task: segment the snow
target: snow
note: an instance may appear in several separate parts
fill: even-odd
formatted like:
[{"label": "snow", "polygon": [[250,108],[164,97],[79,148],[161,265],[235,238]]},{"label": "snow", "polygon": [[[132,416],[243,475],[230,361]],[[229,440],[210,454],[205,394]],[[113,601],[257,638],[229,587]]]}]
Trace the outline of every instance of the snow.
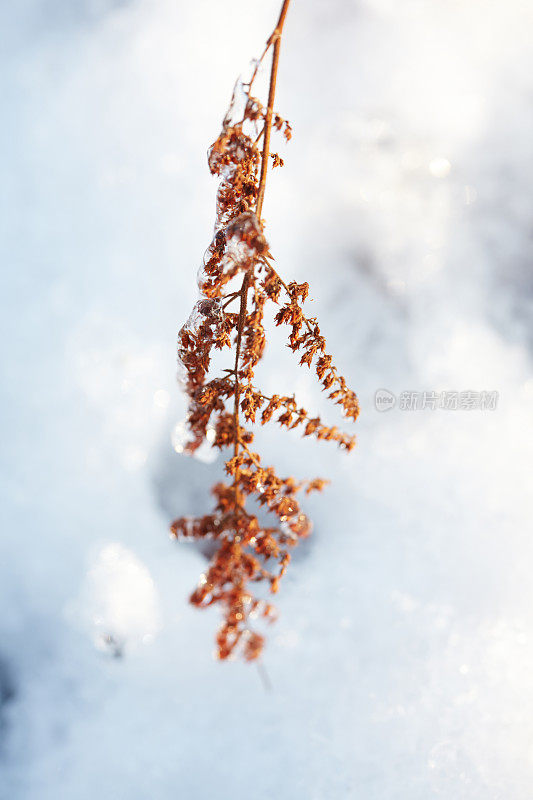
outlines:
[{"label": "snow", "polygon": [[[175,339],[197,298],[196,273],[212,234],[216,185],[207,172],[206,150],[216,136],[236,77],[260,51],[278,11],[278,2],[151,0],[23,0],[2,6],[3,88],[2,339],[3,386],[2,531],[0,542],[0,794],[1,800],[227,798],[426,800],[530,800],[533,777],[533,643],[530,469],[532,453],[531,200],[533,121],[530,37],[533,8],[517,0],[478,1],[295,0],[287,19],[280,69],[278,108],[293,126],[293,141],[279,148],[287,166],[271,174],[264,207],[268,238],[282,275],[311,282],[312,304],[337,361],[360,396],[359,445],[352,455],[268,428],[259,435],[266,462],[302,477],[330,476],[332,487],[305,505],[315,524],[314,538],[300,548],[277,599],[281,619],[271,628],[264,663],[273,690],[268,691],[255,667],[212,660],[216,612],[192,610],[185,601],[207,563],[198,549],[168,540],[171,518],[210,510],[209,488],[222,466],[187,458],[174,451],[170,435],[184,417],[185,403],[175,383]],[[376,391],[499,391],[496,411],[376,411],[373,400]],[[298,372],[276,329],[260,376],[265,392],[295,390],[306,405],[333,420],[307,371]]]}]

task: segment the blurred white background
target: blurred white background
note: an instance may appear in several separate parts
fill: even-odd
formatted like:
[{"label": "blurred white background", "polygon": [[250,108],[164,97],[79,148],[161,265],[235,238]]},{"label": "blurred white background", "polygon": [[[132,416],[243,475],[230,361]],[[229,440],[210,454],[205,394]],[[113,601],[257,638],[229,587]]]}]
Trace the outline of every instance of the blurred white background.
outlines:
[{"label": "blurred white background", "polygon": [[[283,275],[311,282],[312,305],[337,361],[362,399],[358,447],[352,455],[268,429],[258,436],[266,461],[301,477],[330,476],[332,487],[307,504],[316,532],[296,558],[276,601],[282,617],[270,631],[264,662],[274,689],[267,693],[254,666],[213,661],[211,645],[218,613],[193,611],[186,600],[206,562],[196,549],[168,541],[168,523],[174,516],[210,510],[209,488],[222,466],[187,459],[173,452],[170,433],[186,411],[175,382],[175,336],[196,298],[196,272],[211,237],[216,184],[207,171],[206,149],[216,136],[236,77],[260,51],[277,18],[279,1],[260,0],[21,0],[1,6],[2,202],[3,523],[0,544],[0,797],[4,800],[117,800],[231,798],[399,800],[530,800],[533,781],[533,624],[531,574],[532,341],[533,84],[530,42],[533,6],[517,0],[327,0],[293,0],[286,25],[279,76],[278,109],[293,125],[293,141],[280,149],[287,165],[270,176],[264,210],[271,246]],[[497,411],[375,411],[374,392],[381,387],[393,391],[498,390]],[[302,400],[337,423],[307,372],[299,372],[275,330],[262,374],[264,389],[297,391]]]}]

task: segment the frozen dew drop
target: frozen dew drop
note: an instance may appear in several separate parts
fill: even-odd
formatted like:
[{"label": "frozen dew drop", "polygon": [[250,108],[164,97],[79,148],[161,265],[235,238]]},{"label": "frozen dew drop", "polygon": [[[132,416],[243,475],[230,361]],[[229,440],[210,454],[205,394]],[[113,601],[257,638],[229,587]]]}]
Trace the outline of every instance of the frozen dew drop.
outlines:
[{"label": "frozen dew drop", "polygon": [[[216,437],[216,431],[213,425],[209,424],[207,428],[205,439],[199,447],[191,454],[193,458],[203,463],[208,464],[212,463],[218,458],[218,450],[211,445]],[[171,433],[171,441],[173,449],[180,454],[185,453],[188,444],[193,440],[186,418],[178,422],[174,427]]]},{"label": "frozen dew drop", "polygon": [[207,322],[209,325],[217,325],[222,318],[222,309],[220,299],[201,298],[194,306],[189,317],[182,330],[186,331],[195,335],[199,332],[201,326]]},{"label": "frozen dew drop", "polygon": [[243,84],[242,76],[240,76],[235,83],[231,101],[223,123],[226,126],[234,125],[240,121],[243,117],[248,99],[248,95]]},{"label": "frozen dew drop", "polygon": [[212,444],[216,437],[216,431],[213,425],[209,424],[207,428],[205,439],[197,450],[194,452],[193,457],[199,461],[206,464],[214,463],[218,457],[218,450],[212,446]]},{"label": "frozen dew drop", "polygon": [[304,537],[308,536],[311,532],[312,528],[312,524],[309,518],[304,514],[300,512],[297,517],[290,521],[289,526],[293,533],[294,533],[299,537]]},{"label": "frozen dew drop", "polygon": [[447,177],[450,172],[451,168],[451,163],[447,158],[443,157],[436,157],[431,160],[428,167],[430,174],[434,177],[438,178],[442,178]]},{"label": "frozen dew drop", "polygon": [[182,420],[175,425],[171,433],[171,442],[174,450],[178,453],[183,453],[187,445],[191,439],[189,430],[186,421]]},{"label": "frozen dew drop", "polygon": [[204,288],[209,279],[209,276],[206,269],[203,264],[198,268],[197,275],[197,282],[200,293],[204,294]]},{"label": "frozen dew drop", "polygon": [[188,371],[182,358],[181,351],[182,350],[178,350],[177,361],[177,366],[176,377],[178,385],[182,390],[182,391],[186,391],[187,387],[188,377]]}]

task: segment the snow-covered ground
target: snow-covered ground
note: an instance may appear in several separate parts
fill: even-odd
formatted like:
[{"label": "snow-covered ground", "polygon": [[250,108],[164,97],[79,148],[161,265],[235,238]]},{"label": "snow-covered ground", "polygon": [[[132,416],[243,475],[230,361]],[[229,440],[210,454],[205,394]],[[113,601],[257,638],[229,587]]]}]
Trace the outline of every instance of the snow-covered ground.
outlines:
[{"label": "snow-covered ground", "polygon": [[[270,430],[259,435],[266,461],[302,477],[320,474],[334,479],[326,493],[308,503],[316,533],[295,560],[276,601],[282,616],[271,632],[264,661],[273,689],[267,692],[256,667],[211,659],[216,612],[193,611],[185,601],[205,563],[198,550],[168,540],[169,519],[210,508],[209,488],[221,467],[180,457],[172,450],[169,433],[185,412],[175,382],[175,336],[195,299],[195,274],[212,232],[215,183],[207,172],[205,151],[217,134],[235,76],[259,53],[278,13],[278,0],[124,0],[19,0],[2,4],[2,364],[2,535],[0,543],[0,797],[4,800],[198,800],[203,799],[356,800],[531,800],[533,781],[533,629],[531,475],[533,380],[531,369],[533,117],[532,5],[518,0],[308,0],[294,0],[288,17],[279,78],[279,109],[292,123],[295,137],[283,151],[287,166],[271,175],[265,206],[269,238],[282,274],[311,282],[313,306],[338,362],[362,398],[358,448],[352,456]],[[495,411],[374,409],[376,391],[498,391]],[[275,330],[263,373],[264,388],[293,390],[333,421],[307,372],[299,373]]]}]

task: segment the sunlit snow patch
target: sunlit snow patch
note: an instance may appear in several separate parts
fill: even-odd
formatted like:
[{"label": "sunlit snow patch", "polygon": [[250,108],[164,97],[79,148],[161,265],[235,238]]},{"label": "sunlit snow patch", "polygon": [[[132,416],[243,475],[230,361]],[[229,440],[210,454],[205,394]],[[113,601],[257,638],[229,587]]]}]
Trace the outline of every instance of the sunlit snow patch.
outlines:
[{"label": "sunlit snow patch", "polygon": [[80,606],[81,616],[89,627],[97,647],[117,657],[123,654],[126,649],[131,649],[151,642],[161,627],[158,598],[154,583],[148,570],[136,555],[119,543],[112,543],[104,546],[100,551],[93,565],[87,573]]}]

